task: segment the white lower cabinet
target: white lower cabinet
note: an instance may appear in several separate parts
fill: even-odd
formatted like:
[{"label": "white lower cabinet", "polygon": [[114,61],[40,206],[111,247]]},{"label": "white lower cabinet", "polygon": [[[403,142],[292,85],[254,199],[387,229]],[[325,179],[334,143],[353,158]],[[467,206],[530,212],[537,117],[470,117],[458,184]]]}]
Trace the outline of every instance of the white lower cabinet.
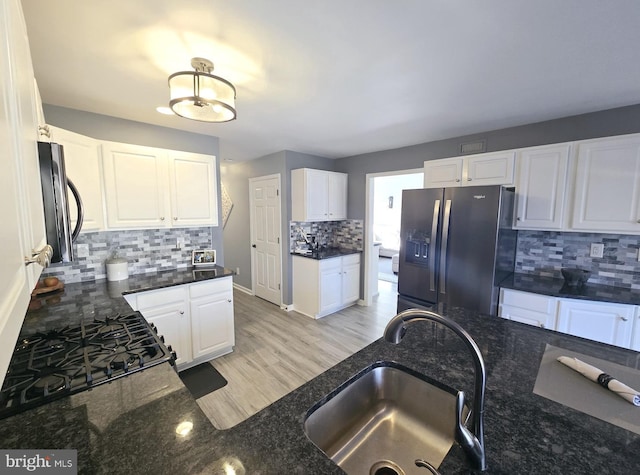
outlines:
[{"label": "white lower cabinet", "polygon": [[293,306],[296,311],[305,315],[315,318],[320,318],[356,303],[359,298],[360,284],[360,254],[352,254],[351,255],[319,260],[312,259],[305,257],[294,256],[293,263]]},{"label": "white lower cabinet", "polygon": [[182,370],[231,352],[235,343],[232,283],[231,277],[225,277],[207,281],[126,295],[125,298],[134,309],[140,311],[146,319],[157,327],[159,335],[163,336],[166,344],[171,346],[176,353],[178,370]]},{"label": "white lower cabinet", "polygon": [[[499,312],[500,317],[596,341],[626,348],[640,349],[640,328],[638,306],[576,299],[559,298],[537,294],[507,289],[501,289]],[[636,321],[634,334],[634,320]]]},{"label": "white lower cabinet", "polygon": [[504,289],[501,289],[499,312],[500,317],[514,321],[549,329],[555,329],[556,323],[557,299],[552,297],[529,293]]},{"label": "white lower cabinet", "polygon": [[636,307],[631,305],[617,304],[569,299],[560,299],[558,310],[557,325],[557,331],[617,346],[630,348],[633,323]]},{"label": "white lower cabinet", "polygon": [[192,355],[194,360],[198,360],[212,356],[219,356],[230,352],[235,343],[234,326],[233,299],[230,276],[221,282],[215,280],[189,285]]}]

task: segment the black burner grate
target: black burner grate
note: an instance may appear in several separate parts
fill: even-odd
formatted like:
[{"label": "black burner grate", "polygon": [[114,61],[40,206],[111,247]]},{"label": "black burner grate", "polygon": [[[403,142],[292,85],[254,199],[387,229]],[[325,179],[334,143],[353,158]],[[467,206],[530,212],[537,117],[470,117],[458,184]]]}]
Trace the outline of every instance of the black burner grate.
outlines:
[{"label": "black burner grate", "polygon": [[0,419],[17,413],[113,380],[154,365],[169,361],[173,363],[174,358],[153,329],[138,311],[127,315],[117,315],[101,320],[97,319],[76,327],[66,327],[59,330],[31,335],[18,341],[0,394]]}]

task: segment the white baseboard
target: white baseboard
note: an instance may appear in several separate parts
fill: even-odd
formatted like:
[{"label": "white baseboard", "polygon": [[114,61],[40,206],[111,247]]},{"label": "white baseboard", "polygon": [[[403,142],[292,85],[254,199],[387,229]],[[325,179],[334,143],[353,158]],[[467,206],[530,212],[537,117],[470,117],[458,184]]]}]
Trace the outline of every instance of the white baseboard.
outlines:
[{"label": "white baseboard", "polygon": [[233,287],[236,289],[243,292],[253,296],[254,294],[254,292],[252,290],[242,286],[234,282]]}]

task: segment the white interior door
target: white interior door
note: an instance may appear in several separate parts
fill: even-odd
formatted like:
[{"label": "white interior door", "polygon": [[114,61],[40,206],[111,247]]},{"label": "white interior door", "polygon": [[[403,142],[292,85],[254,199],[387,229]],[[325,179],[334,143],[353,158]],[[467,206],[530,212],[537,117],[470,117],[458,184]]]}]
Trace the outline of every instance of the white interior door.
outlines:
[{"label": "white interior door", "polygon": [[252,282],[255,295],[271,302],[277,305],[281,304],[281,223],[280,184],[280,175],[254,178],[250,179],[251,232],[252,254]]}]

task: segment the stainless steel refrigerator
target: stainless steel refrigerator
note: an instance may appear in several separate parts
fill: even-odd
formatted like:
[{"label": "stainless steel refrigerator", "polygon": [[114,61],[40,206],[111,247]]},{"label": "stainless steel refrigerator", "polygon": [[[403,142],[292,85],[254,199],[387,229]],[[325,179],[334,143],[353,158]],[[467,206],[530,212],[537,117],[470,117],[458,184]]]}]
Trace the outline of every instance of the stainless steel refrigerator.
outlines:
[{"label": "stainless steel refrigerator", "polygon": [[499,283],[514,270],[517,233],[512,228],[514,191],[500,186],[483,186],[436,189],[403,190],[401,218],[401,243],[398,278],[398,312],[410,308],[431,308],[440,303],[469,309],[492,315],[497,315]]}]

